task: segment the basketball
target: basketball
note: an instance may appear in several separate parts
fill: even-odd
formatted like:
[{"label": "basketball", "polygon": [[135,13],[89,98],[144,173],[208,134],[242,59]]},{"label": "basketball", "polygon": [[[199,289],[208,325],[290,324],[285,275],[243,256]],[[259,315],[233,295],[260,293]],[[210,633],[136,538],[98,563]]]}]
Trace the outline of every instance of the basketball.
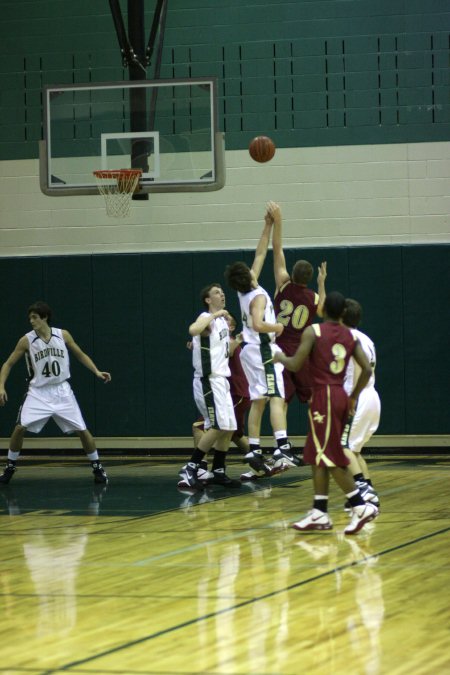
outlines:
[{"label": "basketball", "polygon": [[250,142],[249,147],[249,153],[253,160],[258,162],[263,163],[270,161],[273,157],[275,153],[275,145],[273,141],[269,137],[265,136],[257,136]]}]

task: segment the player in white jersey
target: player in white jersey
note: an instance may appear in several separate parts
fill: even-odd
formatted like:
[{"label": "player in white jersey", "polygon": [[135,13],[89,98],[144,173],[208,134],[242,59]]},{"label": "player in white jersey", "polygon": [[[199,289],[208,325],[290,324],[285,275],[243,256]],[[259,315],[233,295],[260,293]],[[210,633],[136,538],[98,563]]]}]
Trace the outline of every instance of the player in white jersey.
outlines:
[{"label": "player in white jersey", "polygon": [[4,387],[12,367],[25,355],[29,373],[29,386],[24,402],[19,411],[17,423],[10,439],[6,469],[0,477],[0,483],[9,483],[16,469],[16,463],[21,451],[25,432],[39,433],[51,417],[65,434],[74,432],[79,436],[84,450],[91,463],[95,483],[107,483],[108,479],[100,461],[94,439],[87,429],[75,396],[69,383],[70,373],[69,349],[79,361],[105,383],[111,381],[111,375],[98,369],[88,355],[84,353],[67,330],[50,326],[51,316],[51,309],[46,303],[39,301],[29,307],[28,316],[32,330],[22,337],[0,370],[0,405],[5,405],[8,398]]},{"label": "player in white jersey", "polygon": [[[362,450],[379,426],[381,407],[379,395],[375,388],[375,377],[376,355],[375,345],[369,336],[357,329],[362,317],[362,309],[360,304],[355,300],[347,298],[343,322],[359,341],[367,357],[372,369],[372,374],[367,384],[359,396],[357,407],[354,417],[350,419],[345,429],[342,440],[345,451],[350,461],[350,468],[357,484],[365,500],[379,505],[379,500],[373,488],[367,464],[362,455]],[[353,389],[354,383],[358,379],[360,368],[352,358],[347,367],[344,382],[344,388],[348,395]]]},{"label": "player in white jersey", "polygon": [[199,480],[198,473],[200,464],[203,460],[214,445],[214,455],[211,474],[206,482],[230,487],[239,487],[241,482],[230,479],[225,472],[225,458],[233,433],[236,429],[236,422],[228,378],[231,374],[229,366],[230,344],[228,321],[229,314],[225,309],[225,295],[219,283],[213,283],[202,289],[200,296],[205,309],[189,327],[189,332],[192,337],[192,352],[194,373],[193,384],[194,399],[197,407],[204,420],[205,431],[189,461],[180,471],[179,488],[203,489],[205,485]]},{"label": "player in white jersey", "polygon": [[281,463],[285,461],[289,466],[300,466],[300,459],[294,454],[288,441],[284,410],[284,397],[283,366],[273,363],[273,355],[281,349],[275,344],[275,337],[283,332],[283,325],[276,321],[272,300],[266,291],[257,283],[266,257],[273,221],[272,213],[267,208],[265,216],[265,225],[255,252],[253,264],[250,269],[245,262],[236,262],[226,268],[225,275],[228,285],[238,292],[243,324],[243,340],[240,357],[243,368],[249,384],[250,397],[252,401],[248,422],[250,450],[244,458],[255,472],[265,472],[263,456],[260,444],[260,435],[262,418],[267,401],[270,401],[270,419],[277,446],[272,458]]}]

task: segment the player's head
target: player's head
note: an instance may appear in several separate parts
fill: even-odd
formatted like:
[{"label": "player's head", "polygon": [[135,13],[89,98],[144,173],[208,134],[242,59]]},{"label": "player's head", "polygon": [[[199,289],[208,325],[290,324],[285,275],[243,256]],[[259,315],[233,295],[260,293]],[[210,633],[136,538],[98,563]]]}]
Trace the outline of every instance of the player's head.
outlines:
[{"label": "player's head", "polygon": [[350,298],[345,299],[345,308],[343,318],[343,323],[351,328],[356,328],[359,324],[361,320],[362,316],[362,308],[359,302]]},{"label": "player's head", "polygon": [[292,271],[291,277],[293,282],[297,284],[306,285],[310,282],[313,276],[313,269],[312,264],[305,260],[298,260],[294,265]]},{"label": "player's head", "polygon": [[242,293],[246,293],[252,290],[253,277],[252,272],[246,263],[239,261],[226,267],[224,275],[228,285],[233,289]]},{"label": "player's head", "polygon": [[214,289],[218,289],[223,296],[223,292],[221,284],[215,282],[215,283],[210,284],[202,289],[200,293],[200,298],[203,305],[206,309],[210,309],[211,299],[211,291]]},{"label": "player's head", "polygon": [[28,309],[27,313],[28,317],[33,313],[38,315],[42,319],[46,319],[48,324],[50,324],[52,313],[51,309],[48,304],[42,301],[37,301],[31,305]]},{"label": "player's head", "polygon": [[327,317],[332,320],[338,321],[342,316],[344,312],[345,308],[345,297],[339,292],[335,291],[327,294],[325,299],[324,306],[324,311]]}]

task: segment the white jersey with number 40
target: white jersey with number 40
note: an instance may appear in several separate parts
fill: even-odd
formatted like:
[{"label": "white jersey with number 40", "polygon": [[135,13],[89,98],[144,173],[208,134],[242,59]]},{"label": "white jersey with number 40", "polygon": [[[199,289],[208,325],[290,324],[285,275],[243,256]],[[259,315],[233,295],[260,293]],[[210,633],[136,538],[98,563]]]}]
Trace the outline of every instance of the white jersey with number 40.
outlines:
[{"label": "white jersey with number 40", "polygon": [[70,368],[69,353],[64,340],[61,329],[52,327],[50,340],[47,342],[38,336],[34,330],[26,334],[29,343],[28,358],[28,365],[30,372],[30,385],[36,387],[41,387],[50,384],[60,384],[70,378]]}]

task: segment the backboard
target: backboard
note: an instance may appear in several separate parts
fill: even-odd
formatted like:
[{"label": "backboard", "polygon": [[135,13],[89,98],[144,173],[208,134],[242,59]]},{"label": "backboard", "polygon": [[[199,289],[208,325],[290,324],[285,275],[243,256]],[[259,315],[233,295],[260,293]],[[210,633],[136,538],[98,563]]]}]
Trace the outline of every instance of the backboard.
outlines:
[{"label": "backboard", "polygon": [[139,81],[53,86],[44,88],[44,137],[40,149],[40,181],[42,193],[51,196],[62,196],[99,194],[93,171],[100,169],[141,168],[143,172],[140,184],[140,193],[218,190],[225,184],[224,136],[217,126],[216,79],[208,78]]}]

